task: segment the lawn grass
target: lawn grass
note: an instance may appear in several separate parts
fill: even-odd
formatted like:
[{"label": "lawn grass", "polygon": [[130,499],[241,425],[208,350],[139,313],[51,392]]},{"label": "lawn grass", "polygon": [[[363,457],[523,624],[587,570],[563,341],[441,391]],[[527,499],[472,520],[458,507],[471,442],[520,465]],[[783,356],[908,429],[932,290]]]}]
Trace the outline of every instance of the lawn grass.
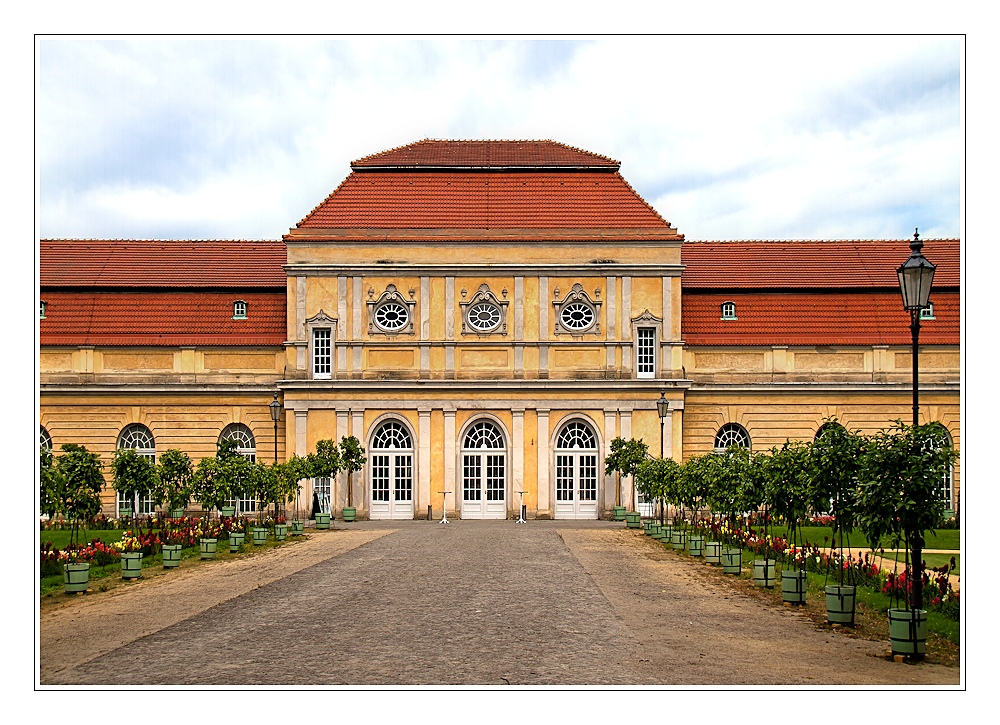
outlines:
[{"label": "lawn grass", "polygon": [[[118,529],[89,529],[81,530],[79,539],[81,544],[89,544],[93,539],[98,539],[105,544],[111,544],[121,540],[124,530]],[[40,532],[40,542],[43,544],[47,542],[51,543],[53,548],[63,549],[70,543],[71,529],[47,529]]]},{"label": "lawn grass", "polygon": [[[938,529],[927,533],[924,549],[939,549],[958,550],[960,546],[960,529]],[[799,527],[797,537],[800,542],[817,545],[821,548],[827,548],[832,544],[833,534],[831,527],[819,526]],[[856,531],[845,537],[844,546],[852,548],[870,548],[867,540],[860,532]],[[787,540],[788,532],[785,526],[771,526],[770,531],[773,536],[779,536]]]}]

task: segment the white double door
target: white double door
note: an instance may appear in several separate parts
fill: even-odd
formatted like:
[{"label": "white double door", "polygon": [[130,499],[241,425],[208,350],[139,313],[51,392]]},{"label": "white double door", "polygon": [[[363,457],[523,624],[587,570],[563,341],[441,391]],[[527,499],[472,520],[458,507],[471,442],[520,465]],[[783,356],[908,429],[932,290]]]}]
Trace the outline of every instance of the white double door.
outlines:
[{"label": "white double door", "polygon": [[373,452],[371,456],[371,492],[370,519],[412,519],[414,514],[413,491],[413,456],[411,452]]},{"label": "white double door", "polygon": [[502,451],[463,452],[463,470],[461,519],[505,519],[507,515],[506,488],[506,454]]},{"label": "white double door", "polygon": [[598,519],[598,457],[596,453],[557,453],[555,459],[556,469],[554,518],[559,519]]}]

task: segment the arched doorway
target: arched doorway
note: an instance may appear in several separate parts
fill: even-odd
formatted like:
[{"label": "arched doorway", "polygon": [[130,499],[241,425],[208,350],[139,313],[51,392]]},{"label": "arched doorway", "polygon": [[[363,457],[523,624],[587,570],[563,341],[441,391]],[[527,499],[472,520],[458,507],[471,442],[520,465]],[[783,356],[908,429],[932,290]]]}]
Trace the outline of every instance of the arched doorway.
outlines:
[{"label": "arched doorway", "polygon": [[598,439],[592,428],[586,422],[575,420],[564,426],[557,437],[555,449],[555,497],[554,518],[559,519],[597,519],[599,514],[598,497]]},{"label": "arched doorway", "polygon": [[505,519],[507,515],[506,488],[506,446],[503,433],[493,421],[481,420],[471,426],[464,437],[462,451],[462,498],[461,517],[471,519]]},{"label": "arched doorway", "polygon": [[372,437],[370,449],[370,519],[412,519],[414,511],[413,504],[413,440],[408,430],[399,420],[388,420],[377,428]]}]

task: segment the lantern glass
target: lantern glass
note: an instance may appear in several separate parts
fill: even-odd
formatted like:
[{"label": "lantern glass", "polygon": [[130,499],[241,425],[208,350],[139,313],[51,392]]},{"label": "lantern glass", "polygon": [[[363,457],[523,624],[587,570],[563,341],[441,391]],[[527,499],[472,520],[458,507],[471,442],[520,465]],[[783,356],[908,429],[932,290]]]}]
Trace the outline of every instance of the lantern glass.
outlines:
[{"label": "lantern glass", "polygon": [[665,394],[661,393],[661,397],[657,402],[657,409],[659,417],[661,420],[665,418],[669,411],[669,401],[666,400],[664,395]]},{"label": "lantern glass", "polygon": [[934,275],[936,267],[921,255],[917,254],[912,256],[897,270],[904,309],[909,310],[919,310],[927,307],[929,300]]},{"label": "lantern glass", "polygon": [[269,405],[272,421],[277,422],[280,418],[281,406],[277,399],[277,394],[275,394],[273,400]]}]

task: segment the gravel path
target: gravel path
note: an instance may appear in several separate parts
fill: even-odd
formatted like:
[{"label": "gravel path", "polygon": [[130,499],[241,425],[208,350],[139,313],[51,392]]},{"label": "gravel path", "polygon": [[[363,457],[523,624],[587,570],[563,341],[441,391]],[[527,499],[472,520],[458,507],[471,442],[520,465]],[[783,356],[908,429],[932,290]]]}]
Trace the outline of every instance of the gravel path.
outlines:
[{"label": "gravel path", "polygon": [[417,522],[359,522],[327,532],[311,532],[308,539],[238,560],[200,563],[164,576],[42,607],[40,622],[40,685],[49,685],[519,685],[556,686],[579,685],[960,685],[960,670],[934,664],[905,665],[884,660],[887,644],[863,641],[818,627],[793,610],[765,605],[706,578],[703,566],[672,555],[647,537],[613,522],[453,522],[449,525]]}]

